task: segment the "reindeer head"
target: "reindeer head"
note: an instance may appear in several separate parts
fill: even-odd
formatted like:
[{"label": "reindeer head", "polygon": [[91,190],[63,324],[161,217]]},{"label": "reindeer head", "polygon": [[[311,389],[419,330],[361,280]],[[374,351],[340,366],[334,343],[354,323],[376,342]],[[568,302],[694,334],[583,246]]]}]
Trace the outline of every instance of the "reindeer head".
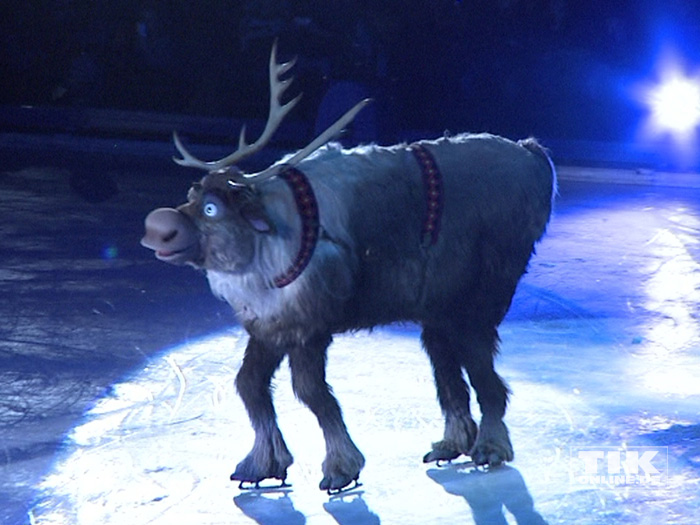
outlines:
[{"label": "reindeer head", "polygon": [[150,213],[145,219],[145,234],[140,244],[154,251],[157,259],[174,264],[189,264],[196,267],[236,273],[244,271],[256,257],[256,238],[261,235],[276,235],[279,229],[270,214],[259,190],[261,183],[277,176],[296,165],[330,140],[354,119],[356,115],[370,100],[366,99],[357,104],[307,146],[282,163],[275,164],[258,173],[246,174],[235,167],[238,162],[264,148],[285,117],[299,101],[301,95],[283,104],[280,100],[293,79],[279,79],[294,65],[295,61],[279,64],[276,57],[277,42],[272,48],[269,65],[270,91],[270,108],[268,120],[260,138],[248,145],[245,136],[245,127],[241,130],[238,148],[234,153],[215,161],[201,161],[186,150],[175,132],[174,143],[182,158],[174,157],[174,161],[182,166],[198,168],[209,172],[202,180],[191,187],[187,203],[176,208],[160,208]]}]

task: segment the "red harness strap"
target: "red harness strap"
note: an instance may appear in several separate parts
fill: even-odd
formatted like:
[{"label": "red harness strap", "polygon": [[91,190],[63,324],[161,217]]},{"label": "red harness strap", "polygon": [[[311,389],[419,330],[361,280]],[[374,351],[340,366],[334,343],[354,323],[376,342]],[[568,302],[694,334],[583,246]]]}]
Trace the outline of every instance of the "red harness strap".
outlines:
[{"label": "red harness strap", "polygon": [[295,167],[291,167],[278,174],[289,186],[293,194],[299,216],[301,220],[301,244],[295,259],[285,272],[275,278],[273,282],[275,287],[280,288],[287,286],[300,276],[309,263],[313,254],[318,241],[320,228],[319,211],[315,195],[306,175]]},{"label": "red harness strap", "polygon": [[415,157],[421,167],[423,178],[423,182],[426,199],[426,211],[421,233],[421,242],[424,247],[428,247],[434,245],[437,241],[440,229],[443,206],[443,188],[442,177],[433,156],[426,147],[417,143],[413,143],[409,148]]},{"label": "red harness strap", "polygon": [[[278,174],[288,185],[292,191],[301,222],[301,242],[299,250],[292,264],[280,275],[273,279],[274,287],[281,288],[287,286],[297,279],[308,265],[315,250],[319,238],[320,228],[319,210],[313,189],[305,174],[294,167],[290,167]],[[424,248],[436,244],[439,235],[443,205],[443,190],[442,177],[433,156],[425,146],[415,143],[409,148],[421,167],[426,200],[426,207],[425,216],[421,232],[421,241]]]}]

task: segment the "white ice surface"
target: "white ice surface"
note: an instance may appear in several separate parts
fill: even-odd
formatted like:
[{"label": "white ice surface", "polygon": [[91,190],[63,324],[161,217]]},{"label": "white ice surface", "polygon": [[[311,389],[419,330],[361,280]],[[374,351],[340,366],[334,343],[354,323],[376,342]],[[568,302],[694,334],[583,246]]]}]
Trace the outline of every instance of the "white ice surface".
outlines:
[{"label": "white ice surface", "polygon": [[[37,523],[58,524],[237,523],[288,524],[453,523],[578,523],[700,523],[700,458],[696,447],[689,458],[682,441],[683,428],[697,421],[700,393],[696,382],[687,387],[664,376],[700,377],[698,359],[661,365],[648,358],[655,345],[611,336],[606,324],[591,319],[507,323],[502,328],[502,355],[497,367],[514,391],[506,418],[517,457],[508,467],[483,472],[459,463],[441,468],[420,463],[431,442],[441,437],[442,423],[427,359],[421,349],[417,329],[405,327],[337,337],[330,351],[328,377],[342,405],[350,433],[368,460],[359,489],[334,499],[317,489],[325,447],[314,416],[293,397],[286,364],[277,373],[275,398],[281,428],[296,461],[289,471],[290,489],[242,492],[227,478],[252,445],[253,434],[233,383],[247,337],[238,329],[175,348],[121,384],[115,385],[112,394],[98,402],[69,436],[71,447],[42,486],[48,497],[32,511]],[[570,449],[576,446],[641,446],[669,446],[668,474],[657,487],[577,487],[570,480]],[[666,368],[659,379],[658,366]]]}]

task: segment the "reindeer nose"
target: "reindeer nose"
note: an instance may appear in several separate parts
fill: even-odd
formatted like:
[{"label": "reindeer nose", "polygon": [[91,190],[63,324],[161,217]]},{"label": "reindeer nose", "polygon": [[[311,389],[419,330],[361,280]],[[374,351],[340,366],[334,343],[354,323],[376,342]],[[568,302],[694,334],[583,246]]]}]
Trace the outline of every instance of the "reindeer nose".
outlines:
[{"label": "reindeer nose", "polygon": [[196,227],[186,215],[173,208],[160,208],[151,212],[145,219],[145,233],[141,241],[141,245],[155,251],[158,258],[170,262],[177,261],[194,250],[198,245],[198,239]]}]

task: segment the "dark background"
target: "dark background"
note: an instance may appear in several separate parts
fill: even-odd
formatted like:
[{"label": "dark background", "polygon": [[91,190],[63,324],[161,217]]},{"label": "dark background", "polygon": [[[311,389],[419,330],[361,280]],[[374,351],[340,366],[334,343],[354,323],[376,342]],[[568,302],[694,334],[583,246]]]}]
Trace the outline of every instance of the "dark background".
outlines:
[{"label": "dark background", "polygon": [[[547,138],[616,141],[632,140],[645,110],[630,94],[633,85],[653,78],[661,52],[673,47],[691,65],[697,62],[700,4],[686,1],[532,0],[257,0],[193,2],[189,0],[29,0],[3,3],[0,25],[0,105],[9,106],[29,105],[68,108],[103,108],[198,116],[265,119],[268,102],[267,60],[273,39],[279,36],[281,59],[299,56],[294,90],[304,91],[304,99],[290,119],[314,123],[324,95],[337,83],[351,87],[343,91],[348,99],[366,93],[376,100],[372,139],[387,143],[403,137],[408,129],[434,133],[485,130],[510,136],[534,135]],[[355,100],[343,100],[336,103],[348,108]]]}]

